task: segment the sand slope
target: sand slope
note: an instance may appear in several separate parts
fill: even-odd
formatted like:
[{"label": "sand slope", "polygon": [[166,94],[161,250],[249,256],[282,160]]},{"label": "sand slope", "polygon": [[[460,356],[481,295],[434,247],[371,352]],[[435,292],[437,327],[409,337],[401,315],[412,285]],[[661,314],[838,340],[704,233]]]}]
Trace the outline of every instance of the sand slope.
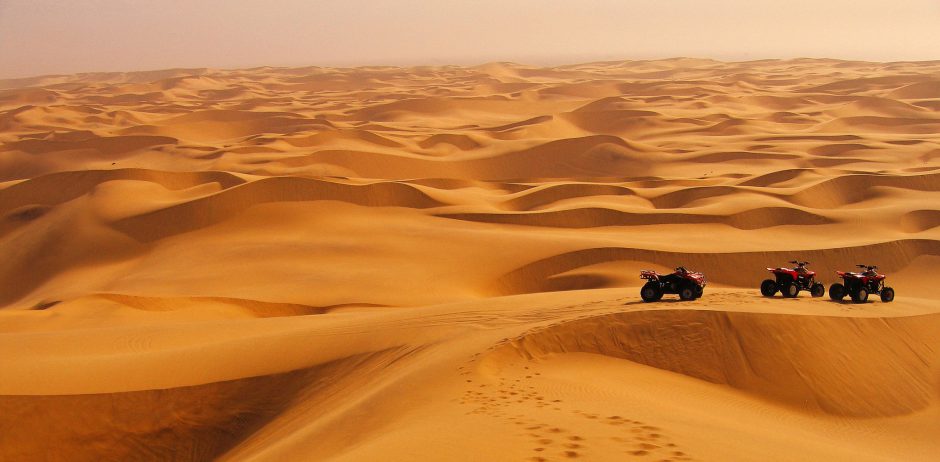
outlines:
[{"label": "sand slope", "polygon": [[[0,460],[782,460],[934,460],[940,449],[940,312],[934,280],[940,254],[940,63],[873,63],[810,59],[732,63],[692,59],[588,63],[547,69],[504,62],[473,67],[184,69],[149,72],[52,76],[0,81],[0,357]],[[756,293],[765,269],[796,258],[810,260],[824,283],[835,282],[833,271],[871,262],[886,272],[899,297],[892,304],[766,299]],[[643,304],[638,298],[640,268],[669,269],[681,264],[706,272],[710,285],[701,301]]]}]

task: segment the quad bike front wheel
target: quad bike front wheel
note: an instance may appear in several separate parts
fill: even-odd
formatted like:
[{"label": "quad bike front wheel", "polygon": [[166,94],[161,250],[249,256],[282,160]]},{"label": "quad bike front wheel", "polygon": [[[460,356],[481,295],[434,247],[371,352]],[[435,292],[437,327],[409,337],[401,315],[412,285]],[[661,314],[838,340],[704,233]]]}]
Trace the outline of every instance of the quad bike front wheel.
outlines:
[{"label": "quad bike front wheel", "polygon": [[700,298],[703,294],[704,290],[702,286],[695,285],[693,289],[695,298]]},{"label": "quad bike front wheel", "polygon": [[762,296],[771,297],[775,295],[778,289],[777,285],[775,281],[770,279],[762,281],[760,288]]},{"label": "quad bike front wheel", "polygon": [[868,289],[861,287],[851,294],[851,297],[854,303],[866,303],[869,295]]},{"label": "quad bike front wheel", "polygon": [[812,296],[812,297],[816,298],[821,297],[825,294],[825,288],[823,284],[819,283],[814,283],[816,284],[813,284],[810,291]]},{"label": "quad bike front wheel", "polygon": [[649,282],[641,288],[640,295],[644,302],[653,302],[658,300],[662,298],[663,293],[661,289],[657,283]]},{"label": "quad bike front wheel", "polygon": [[889,302],[893,301],[895,296],[895,292],[893,288],[889,287],[886,287],[882,289],[880,296],[883,302]]},{"label": "quad bike front wheel", "polygon": [[796,298],[799,293],[799,288],[796,284],[792,282],[787,282],[789,283],[784,284],[781,290],[783,296],[789,298]]},{"label": "quad bike front wheel", "polygon": [[835,283],[830,286],[829,291],[830,298],[833,300],[840,301],[844,298],[846,294],[846,290],[844,285],[840,283]]},{"label": "quad bike front wheel", "polygon": [[681,300],[685,301],[694,300],[695,298],[695,291],[691,284],[685,284],[679,291],[679,295]]}]

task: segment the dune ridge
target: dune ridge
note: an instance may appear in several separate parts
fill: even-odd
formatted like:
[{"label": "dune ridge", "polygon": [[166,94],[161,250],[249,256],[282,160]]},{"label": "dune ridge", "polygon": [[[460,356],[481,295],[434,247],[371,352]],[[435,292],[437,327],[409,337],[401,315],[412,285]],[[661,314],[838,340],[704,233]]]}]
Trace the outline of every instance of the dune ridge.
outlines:
[{"label": "dune ridge", "polygon": [[[617,357],[716,383],[724,384],[808,410],[843,416],[868,417],[899,415],[914,413],[930,405],[935,393],[933,379],[938,367],[937,363],[923,361],[936,346],[936,339],[920,337],[925,331],[915,328],[928,324],[935,327],[940,320],[936,315],[899,318],[851,318],[781,315],[690,310],[659,310],[622,313],[573,321],[525,334],[504,347],[528,358],[568,352],[586,352]],[[806,349],[805,345],[818,345],[820,338],[836,335],[845,342],[837,351]],[[849,368],[841,367],[844,361],[850,364]]]},{"label": "dune ridge", "polygon": [[[776,251],[705,253],[690,255],[685,253],[642,249],[618,248],[601,248],[585,249],[557,255],[528,264],[503,275],[495,285],[502,293],[519,293],[538,292],[544,290],[543,285],[554,276],[579,268],[612,261],[636,261],[665,266],[672,262],[680,261],[692,268],[709,268],[707,275],[711,281],[732,286],[745,287],[760,277],[761,261],[776,261],[785,262],[790,255],[797,254],[821,268],[840,268],[853,269],[861,255],[878,255],[881,269],[889,273],[903,269],[920,256],[940,256],[940,243],[933,240],[915,240],[907,239],[897,241],[854,247]],[[820,275],[826,279],[833,280],[832,276]]]},{"label": "dune ridge", "polygon": [[282,177],[262,179],[217,194],[145,214],[127,218],[114,223],[115,228],[139,241],[146,242],[156,240],[163,236],[177,234],[220,222],[246,208],[266,202],[277,202],[327,200],[342,201],[371,206],[406,206],[414,208],[426,208],[440,204],[412,186],[400,183],[375,183],[363,185],[354,185],[310,179]]}]

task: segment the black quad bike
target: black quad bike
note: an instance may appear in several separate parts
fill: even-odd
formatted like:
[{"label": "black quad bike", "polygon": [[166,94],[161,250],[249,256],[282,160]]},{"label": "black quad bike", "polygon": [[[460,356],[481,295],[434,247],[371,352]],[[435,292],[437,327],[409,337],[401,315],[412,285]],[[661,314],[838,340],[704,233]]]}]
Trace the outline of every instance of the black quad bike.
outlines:
[{"label": "black quad bike", "polygon": [[836,271],[837,275],[843,279],[843,283],[836,283],[831,286],[829,290],[830,296],[832,300],[840,301],[848,294],[851,298],[854,303],[865,303],[870,295],[879,295],[883,302],[890,302],[894,300],[895,292],[893,288],[885,286],[886,275],[876,273],[877,266],[860,264],[855,266],[866,270],[862,272],[850,272]]},{"label": "black quad bike", "polygon": [[660,300],[664,294],[678,294],[681,300],[693,300],[702,296],[706,281],[703,273],[690,271],[680,266],[671,274],[662,275],[653,270],[641,270],[640,277],[649,281],[641,288],[640,295],[644,302],[652,302]]},{"label": "black quad bike", "polygon": [[810,263],[803,261],[789,261],[796,267],[790,268],[779,267],[777,268],[765,268],[774,275],[774,279],[767,279],[763,281],[760,287],[762,295],[769,297],[774,296],[778,290],[784,297],[791,298],[796,298],[801,290],[809,291],[813,297],[822,297],[825,293],[825,287],[822,283],[816,282],[815,277],[816,273],[805,268]]}]

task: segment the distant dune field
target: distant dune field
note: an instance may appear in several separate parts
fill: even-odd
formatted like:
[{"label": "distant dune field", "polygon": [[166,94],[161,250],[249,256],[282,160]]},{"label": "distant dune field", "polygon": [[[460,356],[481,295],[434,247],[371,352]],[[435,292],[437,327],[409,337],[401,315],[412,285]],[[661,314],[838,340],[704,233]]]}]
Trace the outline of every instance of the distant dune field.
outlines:
[{"label": "distant dune field", "polygon": [[[808,59],[735,63],[683,58],[653,61],[605,62],[545,68],[498,62],[474,67],[185,69],[0,79],[0,461],[198,460],[279,461],[291,460],[934,461],[940,449],[940,62],[874,63]],[[839,303],[825,298],[764,299],[757,289],[768,268],[797,258],[808,260],[827,286],[858,262],[878,265],[898,294],[895,302]],[[639,269],[668,270],[680,264],[706,273],[709,284],[699,301],[644,304],[639,297]]]}]

